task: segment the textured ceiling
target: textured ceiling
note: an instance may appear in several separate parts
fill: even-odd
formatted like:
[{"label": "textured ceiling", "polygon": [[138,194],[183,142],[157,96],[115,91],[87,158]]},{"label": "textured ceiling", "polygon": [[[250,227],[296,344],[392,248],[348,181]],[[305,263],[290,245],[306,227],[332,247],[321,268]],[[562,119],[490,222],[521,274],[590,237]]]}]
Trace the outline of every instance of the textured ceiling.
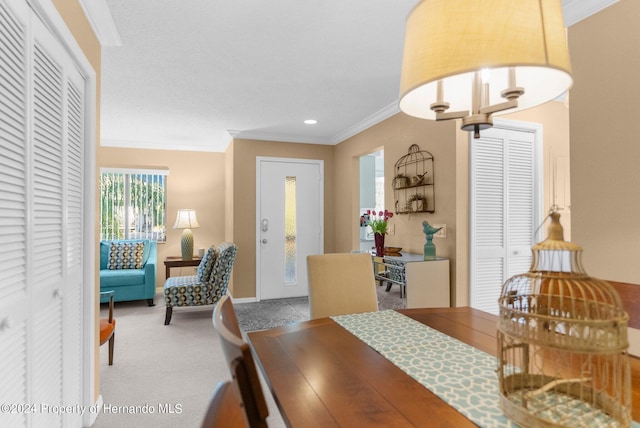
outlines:
[{"label": "textured ceiling", "polygon": [[[352,126],[397,102],[405,18],[417,0],[328,0],[321,2],[305,2],[298,0],[251,1],[171,0],[107,0],[123,46],[103,48],[102,73],[101,137],[104,145],[129,146],[192,150],[223,151],[231,139],[228,131],[241,137],[331,144]],[[304,125],[303,119],[317,119],[318,125]]]},{"label": "textured ceiling", "polygon": [[[224,151],[233,136],[256,139],[328,144],[336,144],[361,129],[396,112],[399,86],[405,18],[418,0],[326,0],[319,2],[292,0],[259,1],[255,0],[106,0],[122,42],[122,46],[104,46],[102,52],[101,123],[101,144],[108,146],[211,151]],[[304,125],[303,119],[317,119],[318,125]],[[613,0],[581,0],[583,5]],[[565,7],[577,0],[564,0]]]}]

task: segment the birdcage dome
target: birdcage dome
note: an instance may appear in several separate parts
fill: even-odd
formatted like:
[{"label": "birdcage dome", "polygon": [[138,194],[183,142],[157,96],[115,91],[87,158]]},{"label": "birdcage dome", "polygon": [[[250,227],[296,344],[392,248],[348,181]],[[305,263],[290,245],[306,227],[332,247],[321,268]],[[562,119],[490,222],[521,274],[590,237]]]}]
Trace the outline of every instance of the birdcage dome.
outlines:
[{"label": "birdcage dome", "polygon": [[500,403],[505,414],[522,426],[536,427],[561,426],[629,426],[631,421],[630,408],[630,380],[627,331],[628,316],[624,310],[618,293],[609,283],[588,276],[581,264],[582,247],[564,240],[558,214],[552,212],[548,238],[532,247],[532,264],[529,272],[514,276],[504,283],[499,300],[500,317],[498,324]]}]

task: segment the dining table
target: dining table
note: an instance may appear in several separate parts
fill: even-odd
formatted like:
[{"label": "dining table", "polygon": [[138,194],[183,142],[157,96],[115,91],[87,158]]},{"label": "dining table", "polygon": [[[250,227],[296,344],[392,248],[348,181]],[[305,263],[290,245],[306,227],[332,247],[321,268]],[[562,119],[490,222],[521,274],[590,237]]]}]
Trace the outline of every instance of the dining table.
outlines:
[{"label": "dining table", "polygon": [[[480,425],[473,421],[404,371],[386,357],[345,328],[331,316],[287,325],[267,330],[248,332],[247,337],[254,356],[286,425],[292,427],[402,427],[406,426],[427,427],[472,427]],[[394,311],[461,342],[494,358],[497,356],[497,316],[470,307],[398,309]],[[634,420],[640,420],[640,359],[630,356],[632,384],[632,416]]]}]

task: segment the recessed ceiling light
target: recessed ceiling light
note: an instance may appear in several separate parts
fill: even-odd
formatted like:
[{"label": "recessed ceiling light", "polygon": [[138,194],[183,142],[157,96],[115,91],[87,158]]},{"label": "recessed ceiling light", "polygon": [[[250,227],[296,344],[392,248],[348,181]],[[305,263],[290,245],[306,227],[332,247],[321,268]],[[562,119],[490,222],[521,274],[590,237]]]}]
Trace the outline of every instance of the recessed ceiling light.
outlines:
[{"label": "recessed ceiling light", "polygon": [[308,125],[312,125],[317,124],[317,120],[313,119],[306,119],[308,120],[304,120],[304,123]]}]

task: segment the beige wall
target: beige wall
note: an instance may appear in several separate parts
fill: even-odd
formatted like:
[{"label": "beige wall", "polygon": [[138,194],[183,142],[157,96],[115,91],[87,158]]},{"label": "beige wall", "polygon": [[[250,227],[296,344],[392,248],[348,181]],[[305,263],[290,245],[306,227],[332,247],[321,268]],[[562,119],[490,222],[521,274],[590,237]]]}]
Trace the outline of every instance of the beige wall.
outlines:
[{"label": "beige wall", "polygon": [[637,52],[640,38],[640,3],[636,0],[622,0],[569,29],[569,41],[575,83],[570,96],[572,185],[573,241],[584,247],[583,259],[585,268],[590,275],[609,280],[640,284],[640,264],[637,259],[640,252],[640,174],[638,170],[640,163],[640,145],[637,126],[640,115],[640,86],[637,79],[640,74],[640,57]]},{"label": "beige wall", "polygon": [[[454,122],[439,123],[417,119],[399,113],[336,146],[335,181],[349,185],[336,185],[334,199],[336,208],[336,227],[335,240],[337,252],[347,252],[358,247],[359,190],[358,157],[384,148],[385,170],[385,205],[395,212],[392,186],[394,163],[406,153],[410,145],[418,144],[422,150],[427,150],[434,156],[436,207],[435,214],[396,215],[391,221],[395,226],[395,234],[387,236],[385,245],[402,247],[406,251],[422,253],[425,239],[421,223],[426,220],[433,224],[447,224],[447,238],[434,238],[438,256],[449,258],[451,266],[452,304],[458,306],[469,304],[468,260],[469,256],[469,134],[458,129],[458,124]],[[541,123],[543,127],[544,189],[544,209],[546,214],[549,207],[551,183],[551,158],[555,155],[568,155],[569,137],[568,110],[562,102],[550,102],[536,108],[505,116],[504,119]],[[570,220],[567,215],[562,221],[569,224]]]},{"label": "beige wall", "polygon": [[[546,215],[554,202],[553,195],[553,180],[555,157],[570,157],[569,142],[569,108],[564,102],[552,101],[538,107],[520,112],[503,116],[506,119],[538,123],[543,124],[543,168],[544,184],[543,211]],[[561,211],[561,222],[565,230],[565,239],[569,239],[571,227],[571,217],[570,212]]]},{"label": "beige wall", "polygon": [[[182,229],[172,229],[178,209],[190,208],[195,209],[200,227],[192,230],[194,237],[194,251],[216,245],[225,240],[226,211],[225,178],[225,153],[219,153],[137,149],[100,147],[97,154],[97,168],[106,167],[139,168],[168,168],[169,172],[167,183],[167,242],[158,244],[157,287],[162,287],[165,280],[165,271],[163,260],[168,256],[177,256],[181,255],[180,240]],[[195,274],[195,268],[174,268],[171,273],[174,276]],[[156,299],[158,303],[162,304],[161,299]]]},{"label": "beige wall", "polygon": [[324,160],[325,200],[324,212],[325,216],[325,239],[324,244],[325,252],[333,252],[334,246],[334,223],[332,194],[334,185],[334,164],[333,155],[334,147],[325,145],[301,144],[235,139],[231,150],[233,157],[232,187],[233,209],[232,213],[233,221],[233,234],[232,239],[238,246],[238,252],[233,272],[233,281],[230,287],[234,298],[255,297],[256,271],[255,267],[256,261],[255,249],[256,245],[255,223],[256,207],[256,157],[262,156],[268,157],[308,159]]},{"label": "beige wall", "polygon": [[396,160],[407,154],[410,146],[415,143],[423,150],[429,151],[434,156],[435,214],[406,214],[394,216],[390,221],[396,232],[385,237],[385,245],[402,247],[405,252],[422,253],[425,240],[425,236],[422,229],[422,221],[427,220],[433,224],[447,223],[447,238],[434,240],[437,250],[437,256],[451,258],[451,270],[455,277],[456,205],[456,161],[455,122],[437,123],[431,121],[418,119],[399,113],[345,141],[336,146],[336,184],[336,189],[334,197],[336,209],[336,230],[335,239],[337,252],[348,252],[359,247],[359,193],[359,157],[384,148],[385,192],[385,208],[395,213],[395,201],[392,186]]}]

